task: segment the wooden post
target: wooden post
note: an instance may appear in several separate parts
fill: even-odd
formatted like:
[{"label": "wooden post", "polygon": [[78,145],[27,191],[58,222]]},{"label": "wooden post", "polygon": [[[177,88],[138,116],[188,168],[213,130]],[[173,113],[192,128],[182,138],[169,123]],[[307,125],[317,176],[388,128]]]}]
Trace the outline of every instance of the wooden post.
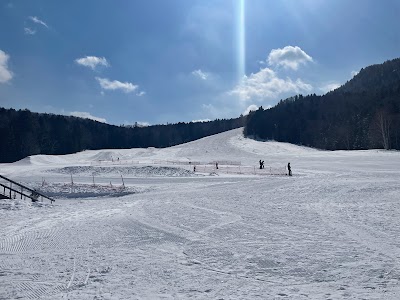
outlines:
[{"label": "wooden post", "polygon": [[122,185],[124,189],[125,187],[124,180],[122,175],[121,173]]},{"label": "wooden post", "polygon": [[73,187],[74,184],[72,174],[70,175],[71,177],[71,192],[69,193],[73,193],[74,192]]}]

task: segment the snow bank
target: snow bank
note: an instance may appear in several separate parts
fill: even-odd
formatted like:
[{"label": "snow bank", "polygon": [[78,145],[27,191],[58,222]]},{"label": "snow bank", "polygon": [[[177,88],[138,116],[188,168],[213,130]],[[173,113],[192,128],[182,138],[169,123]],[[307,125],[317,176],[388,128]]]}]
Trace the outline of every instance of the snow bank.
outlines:
[{"label": "snow bank", "polygon": [[36,185],[36,189],[42,193],[46,195],[55,199],[66,198],[76,198],[74,199],[83,198],[110,197],[120,197],[132,194],[141,193],[145,192],[146,189],[135,187],[127,187],[111,185],[87,184],[66,184],[52,183],[48,183],[44,185]]},{"label": "snow bank", "polygon": [[118,175],[127,175],[137,177],[183,177],[198,176],[190,171],[181,168],[169,167],[148,166],[140,167],[133,166],[129,167],[115,166],[117,167],[106,167],[84,166],[72,166],[70,167],[65,167],[58,169],[51,169],[46,172],[52,173],[67,174],[71,174],[81,176],[90,176],[95,175],[95,176]]}]

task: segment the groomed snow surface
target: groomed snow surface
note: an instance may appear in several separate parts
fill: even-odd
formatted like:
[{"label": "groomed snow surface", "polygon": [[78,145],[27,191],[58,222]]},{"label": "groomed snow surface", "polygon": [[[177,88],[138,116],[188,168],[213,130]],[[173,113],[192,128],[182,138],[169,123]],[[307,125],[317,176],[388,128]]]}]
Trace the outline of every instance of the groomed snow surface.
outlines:
[{"label": "groomed snow surface", "polygon": [[[165,149],[99,150],[61,156],[33,156],[12,164],[0,164],[0,174],[39,189],[57,199],[53,205],[47,202],[35,204],[22,199],[0,200],[0,299],[400,299],[400,180],[400,153],[387,151],[322,151],[282,143],[256,141],[244,138],[241,128],[189,143]],[[292,165],[293,177],[283,175],[288,162]],[[265,170],[258,170],[259,159],[265,160]],[[219,161],[218,170],[213,163]]]}]

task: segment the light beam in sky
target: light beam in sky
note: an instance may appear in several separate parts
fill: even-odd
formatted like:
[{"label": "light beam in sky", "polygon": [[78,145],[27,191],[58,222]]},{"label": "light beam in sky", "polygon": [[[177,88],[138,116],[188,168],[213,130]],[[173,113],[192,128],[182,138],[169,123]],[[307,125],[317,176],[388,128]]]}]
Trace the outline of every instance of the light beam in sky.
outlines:
[{"label": "light beam in sky", "polygon": [[237,44],[238,50],[237,49],[238,59],[238,77],[239,83],[240,83],[245,75],[245,54],[246,56],[245,49],[245,0],[238,0],[239,4],[238,11],[238,22],[237,27],[238,25],[237,31],[238,37],[237,41],[238,45]]}]

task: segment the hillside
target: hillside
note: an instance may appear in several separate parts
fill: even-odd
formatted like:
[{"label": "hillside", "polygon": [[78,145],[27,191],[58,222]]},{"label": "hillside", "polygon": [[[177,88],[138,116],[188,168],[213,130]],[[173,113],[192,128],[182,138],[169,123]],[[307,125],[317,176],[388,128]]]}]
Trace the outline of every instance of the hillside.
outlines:
[{"label": "hillside", "polygon": [[400,58],[398,58],[393,60],[387,61],[382,64],[377,64],[369,66],[360,70],[360,72],[352,79],[338,89],[332,92],[332,93],[336,94],[341,93],[353,93],[372,92],[380,90],[391,90],[396,93],[399,93],[400,85]]},{"label": "hillside", "polygon": [[30,155],[41,154],[52,154],[56,155],[73,153],[88,149],[114,149],[129,148],[152,147],[163,148],[191,141],[207,136],[243,126],[243,118],[215,120],[207,122],[167,124],[144,127],[131,127],[110,125],[91,120],[67,116],[34,113],[27,110],[18,110],[0,108],[0,134],[2,142],[0,149],[0,162],[14,162]]},{"label": "hillside", "polygon": [[245,135],[265,139],[270,139],[332,150],[368,149],[373,148],[400,149],[400,59],[395,59],[382,64],[370,66],[362,70],[356,76],[341,87],[322,96],[312,95],[305,96],[301,95],[282,100],[273,108],[266,110],[261,108],[257,111],[250,114],[246,122]]}]

